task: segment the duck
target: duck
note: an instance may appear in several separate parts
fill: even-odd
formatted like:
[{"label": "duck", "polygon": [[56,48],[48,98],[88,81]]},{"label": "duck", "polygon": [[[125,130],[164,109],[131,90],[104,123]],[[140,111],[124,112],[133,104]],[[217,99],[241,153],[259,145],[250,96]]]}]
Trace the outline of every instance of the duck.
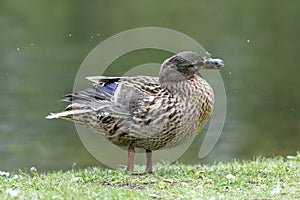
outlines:
[{"label": "duck", "polygon": [[146,76],[124,77],[92,76],[86,78],[93,83],[91,87],[71,94],[67,94],[63,100],[69,103],[64,111],[56,113],[51,113],[45,118],[50,119],[60,118],[72,121],[86,128],[92,132],[106,139],[115,145],[122,147],[128,148],[128,161],[126,170],[130,172],[134,172],[134,159],[136,148],[144,149],[146,153],[146,172],[152,173],[152,151],[175,147],[194,137],[200,132],[207,122],[212,114],[214,103],[214,93],[209,83],[198,75],[200,70],[217,70],[224,67],[224,62],[220,59],[207,58],[198,53],[191,51],[186,51],[175,54],[171,57],[166,59],[161,65],[158,77]]}]

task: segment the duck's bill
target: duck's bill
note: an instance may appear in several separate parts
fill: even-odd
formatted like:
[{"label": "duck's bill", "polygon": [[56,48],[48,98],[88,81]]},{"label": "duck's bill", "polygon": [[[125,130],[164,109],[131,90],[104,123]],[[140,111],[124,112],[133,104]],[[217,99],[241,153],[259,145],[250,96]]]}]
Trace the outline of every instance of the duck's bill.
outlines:
[{"label": "duck's bill", "polygon": [[205,59],[204,64],[200,69],[220,69],[224,67],[224,61],[220,59],[215,59],[211,58],[206,60]]}]

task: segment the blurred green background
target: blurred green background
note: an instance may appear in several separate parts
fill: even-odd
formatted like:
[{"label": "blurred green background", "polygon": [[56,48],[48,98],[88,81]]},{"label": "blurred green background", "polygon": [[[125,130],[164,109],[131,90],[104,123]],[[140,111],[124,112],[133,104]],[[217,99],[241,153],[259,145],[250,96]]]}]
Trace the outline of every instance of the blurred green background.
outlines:
[{"label": "blurred green background", "polygon": [[[0,89],[1,93],[0,104],[0,170],[15,171],[33,166],[42,171],[65,169],[70,169],[75,162],[80,167],[101,164],[90,155],[82,144],[72,123],[62,120],[45,120],[45,116],[50,112],[63,110],[66,104],[58,101],[66,93],[71,92],[76,73],[87,54],[102,41],[115,34],[132,28],[152,26],[170,28],[188,35],[196,40],[215,57],[224,59],[226,66],[221,72],[225,84],[227,97],[227,116],[222,136],[209,156],[201,161],[197,156],[203,135],[198,136],[190,148],[179,160],[186,163],[225,161],[236,159],[250,159],[259,155],[269,156],[294,154],[300,147],[300,119],[299,110],[300,94],[299,89],[300,37],[300,1],[292,0],[284,2],[280,0],[226,1],[89,1],[21,1],[0,1]],[[121,67],[151,62],[161,62],[170,55],[166,52],[151,50],[141,50],[124,56],[117,62],[120,67],[120,71],[125,70]]]}]

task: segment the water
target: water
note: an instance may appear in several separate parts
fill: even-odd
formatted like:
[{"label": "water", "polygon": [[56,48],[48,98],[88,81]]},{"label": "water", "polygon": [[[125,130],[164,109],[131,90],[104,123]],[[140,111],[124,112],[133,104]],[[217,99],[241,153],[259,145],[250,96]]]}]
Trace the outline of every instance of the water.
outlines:
[{"label": "water", "polygon": [[[211,3],[194,1],[189,4],[182,2],[162,2],[150,5],[137,1],[133,4],[125,2],[100,2],[93,4],[86,4],[79,2],[66,2],[59,4],[41,2],[34,4],[17,1],[4,1],[0,3],[1,42],[0,53],[0,89],[1,93],[0,106],[0,170],[15,171],[26,168],[36,167],[38,171],[69,169],[73,166],[82,167],[93,165],[101,165],[87,151],[81,142],[72,123],[61,120],[49,121],[44,118],[50,112],[63,110],[66,104],[59,101],[63,95],[72,91],[74,79],[81,63],[88,53],[102,40],[127,29],[146,26],[159,26],[178,30],[192,37],[199,42],[215,57],[221,57],[225,62],[225,67],[221,72],[225,84],[227,97],[227,115],[224,129],[220,139],[213,151],[201,162],[228,161],[234,159],[250,159],[258,155],[270,156],[279,154],[286,155],[294,154],[300,148],[299,81],[299,51],[299,35],[300,25],[296,20],[299,16],[299,1],[293,1],[289,4],[282,4],[279,0],[270,2],[253,1],[240,4],[234,1]],[[114,62],[106,74],[117,75],[125,73],[130,67],[146,63],[160,63],[171,54],[154,50],[141,50],[124,55]],[[205,134],[201,134],[195,140],[189,150],[179,160],[186,163],[198,163],[199,146]],[[272,16],[265,10],[272,10]]]}]

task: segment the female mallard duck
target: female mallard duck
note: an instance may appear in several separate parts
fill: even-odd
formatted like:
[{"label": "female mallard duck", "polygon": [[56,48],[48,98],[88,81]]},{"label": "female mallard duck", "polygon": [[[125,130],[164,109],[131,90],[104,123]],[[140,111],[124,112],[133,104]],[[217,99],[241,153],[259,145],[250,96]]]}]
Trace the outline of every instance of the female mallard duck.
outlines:
[{"label": "female mallard duck", "polygon": [[60,118],[74,121],[79,124],[104,137],[117,146],[128,146],[128,161],[127,170],[133,172],[135,148],[141,148],[146,150],[147,163],[146,168],[146,172],[152,172],[152,156],[151,151],[166,148],[170,148],[180,144],[198,134],[208,120],[212,112],[214,100],[213,90],[205,80],[195,74],[202,69],[218,69],[224,66],[223,60],[217,59],[206,59],[194,52],[181,52],[168,59],[161,65],[159,77],[140,76],[134,77],[110,77],[100,76],[88,77],[86,78],[94,83],[94,87],[83,90],[76,93],[67,95],[64,100],[71,103],[63,112],[50,114],[46,118],[50,119],[55,118]]}]

